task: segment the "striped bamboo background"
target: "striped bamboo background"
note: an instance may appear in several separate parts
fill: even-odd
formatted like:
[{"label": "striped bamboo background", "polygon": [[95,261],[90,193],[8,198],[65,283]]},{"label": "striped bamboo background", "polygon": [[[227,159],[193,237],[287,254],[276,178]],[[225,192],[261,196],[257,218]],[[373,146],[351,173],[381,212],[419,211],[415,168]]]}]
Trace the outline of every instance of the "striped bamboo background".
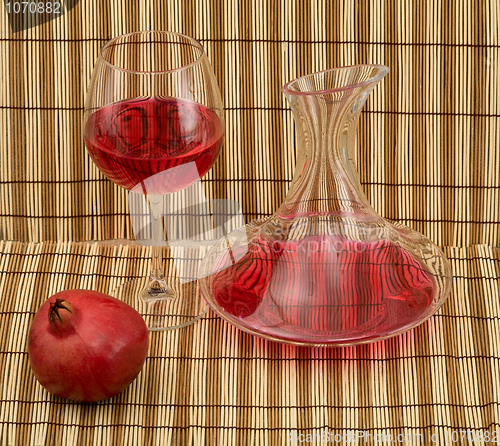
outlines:
[{"label": "striped bamboo background", "polygon": [[283,200],[295,166],[293,119],[280,89],[284,83],[298,76],[331,67],[363,63],[387,64],[391,71],[370,98],[361,118],[359,166],[361,181],[374,207],[385,217],[403,222],[426,234],[442,246],[467,246],[480,243],[498,246],[500,202],[499,137],[500,4],[496,0],[356,1],[249,0],[239,1],[132,1],[114,2],[81,0],[71,11],[55,21],[12,34],[2,7],[0,26],[1,80],[0,117],[3,139],[0,154],[0,239],[27,241],[60,240],[90,240],[132,237],[127,215],[126,192],[106,180],[94,166],[84,148],[81,126],[83,101],[99,48],[111,37],[134,30],[163,29],[183,32],[199,39],[206,48],[222,90],[226,114],[227,137],[223,154],[205,180],[216,184],[213,190],[216,197],[231,197],[241,202],[248,221],[273,212]]},{"label": "striped bamboo background", "polygon": [[[16,33],[10,30],[5,9],[0,6],[0,393],[0,446],[119,445],[289,445],[291,432],[347,434],[357,429],[370,433],[425,435],[406,444],[431,444],[427,436],[435,432],[441,440],[457,429],[500,430],[500,141],[500,3],[495,0],[183,0],[80,1],[70,12],[51,22]],[[151,334],[150,353],[140,376],[121,396],[98,404],[73,404],[50,396],[38,385],[30,371],[26,351],[27,330],[37,308],[51,293],[74,287],[111,291],[124,276],[147,275],[149,249],[131,245],[91,243],[87,241],[132,238],[126,192],[103,178],[84,149],[81,125],[86,88],[100,47],[110,38],[131,31],[151,29],[179,31],[199,39],[206,49],[222,91],[226,115],[226,143],[218,162],[203,180],[209,198],[230,198],[240,203],[247,221],[272,213],[282,201],[290,183],[295,162],[293,118],[280,89],[288,80],[323,69],[360,63],[385,63],[391,71],[369,98],[360,121],[358,167],[362,184],[374,208],[383,216],[412,226],[445,248],[455,275],[452,295],[437,315],[407,334],[382,342],[354,348],[313,349],[284,346],[245,335],[210,313],[198,323],[182,330]]]}]

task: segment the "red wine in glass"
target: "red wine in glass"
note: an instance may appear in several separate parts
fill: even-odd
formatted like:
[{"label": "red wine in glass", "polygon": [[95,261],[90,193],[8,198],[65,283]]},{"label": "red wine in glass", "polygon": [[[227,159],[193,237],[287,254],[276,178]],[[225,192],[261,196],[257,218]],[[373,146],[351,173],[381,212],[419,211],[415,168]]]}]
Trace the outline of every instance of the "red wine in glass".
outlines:
[{"label": "red wine in glass", "polygon": [[195,162],[198,172],[193,174],[193,169],[172,169],[172,175],[162,175],[158,181],[149,182],[142,192],[154,195],[171,193],[185,188],[194,183],[210,169],[218,156],[223,138],[223,125],[216,113],[209,108],[197,103],[182,99],[152,97],[152,98],[128,100],[111,104],[96,111],[87,120],[85,128],[85,141],[88,151],[97,167],[112,181],[125,189],[130,190],[157,174],[188,163]]},{"label": "red wine in glass", "polygon": [[385,332],[407,328],[418,314],[426,314],[434,296],[435,282],[431,274],[402,248],[387,240],[372,242],[353,241],[337,236],[310,236],[300,240],[288,240],[284,242],[268,241],[263,238],[254,238],[248,247],[248,252],[235,264],[216,273],[212,279],[211,287],[217,304],[232,318],[243,320],[245,325],[274,338],[286,340],[290,333],[294,333],[293,340],[306,343],[329,336],[345,341],[367,341],[378,337]]}]

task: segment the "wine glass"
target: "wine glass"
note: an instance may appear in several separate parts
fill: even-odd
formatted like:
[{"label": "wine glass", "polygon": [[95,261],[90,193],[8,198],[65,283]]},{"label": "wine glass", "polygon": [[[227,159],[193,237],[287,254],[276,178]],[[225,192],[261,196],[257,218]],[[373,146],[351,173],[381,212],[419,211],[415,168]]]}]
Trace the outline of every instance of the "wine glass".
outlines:
[{"label": "wine glass", "polygon": [[97,167],[114,183],[148,200],[149,208],[152,259],[149,283],[141,292],[139,287],[140,280],[130,280],[113,292],[115,296],[131,301],[135,307],[146,307],[145,315],[149,330],[162,330],[183,327],[200,318],[206,311],[206,304],[199,298],[193,298],[193,292],[183,293],[178,281],[168,283],[164,276],[162,249],[165,231],[162,216],[162,205],[165,194],[173,194],[194,184],[210,169],[220,152],[224,133],[222,100],[213,70],[202,46],[196,39],[178,33],[159,31],[146,31],[127,34],[108,41],[102,48],[91,78],[84,111],[84,136],[87,150]]}]

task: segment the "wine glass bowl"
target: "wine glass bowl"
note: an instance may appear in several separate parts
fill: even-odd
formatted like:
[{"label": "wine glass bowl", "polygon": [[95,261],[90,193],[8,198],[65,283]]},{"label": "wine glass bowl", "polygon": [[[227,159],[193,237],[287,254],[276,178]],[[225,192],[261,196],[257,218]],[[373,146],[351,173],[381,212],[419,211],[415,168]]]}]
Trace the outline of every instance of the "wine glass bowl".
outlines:
[{"label": "wine glass bowl", "polygon": [[[148,196],[150,208],[152,256],[151,275],[148,286],[140,295],[156,316],[150,318],[149,329],[168,329],[186,325],[201,317],[205,310],[201,311],[199,302],[178,302],[181,297],[177,286],[169,286],[163,274],[162,253],[164,230],[162,216],[161,197],[184,189],[198,181],[213,165],[221,149],[224,132],[223,106],[213,70],[201,44],[193,38],[178,33],[159,31],[147,31],[127,34],[110,40],[102,48],[91,78],[84,111],[84,137],[87,150],[95,164],[106,177],[122,188]],[[169,312],[185,312],[185,322],[167,325]],[[137,284],[128,283],[115,292],[122,297],[135,291]]]}]

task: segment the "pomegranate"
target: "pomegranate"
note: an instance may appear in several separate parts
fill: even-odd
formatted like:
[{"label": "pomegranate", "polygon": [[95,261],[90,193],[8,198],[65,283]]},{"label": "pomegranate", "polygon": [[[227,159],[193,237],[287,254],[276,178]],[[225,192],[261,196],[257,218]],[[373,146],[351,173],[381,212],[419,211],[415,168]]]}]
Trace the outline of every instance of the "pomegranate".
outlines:
[{"label": "pomegranate", "polygon": [[125,389],[138,375],[144,363],[147,354],[149,341],[147,328],[143,319],[137,311],[120,300],[102,293],[86,290],[68,290],[57,293],[50,298],[40,307],[35,316],[29,333],[28,350],[30,365],[35,376],[42,386],[55,395],[75,401],[97,401],[113,397]]}]

